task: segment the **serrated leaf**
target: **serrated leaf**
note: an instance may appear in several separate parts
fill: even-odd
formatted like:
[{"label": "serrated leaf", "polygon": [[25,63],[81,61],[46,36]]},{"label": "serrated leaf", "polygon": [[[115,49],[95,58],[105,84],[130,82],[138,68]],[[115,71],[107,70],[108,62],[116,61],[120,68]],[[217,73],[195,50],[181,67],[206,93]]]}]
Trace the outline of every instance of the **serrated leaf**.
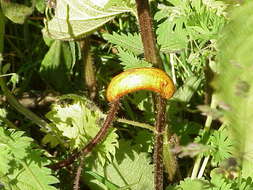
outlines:
[{"label": "serrated leaf", "polygon": [[51,172],[50,169],[45,167],[42,167],[33,161],[29,162],[22,161],[22,168],[15,168],[12,175],[9,175],[9,178],[12,179],[12,180],[16,187],[17,185],[17,189],[22,189],[39,190],[37,189],[44,190],[56,190],[56,188],[50,185],[60,182],[58,180],[58,179],[51,175],[50,176]]},{"label": "serrated leaf", "polygon": [[239,7],[233,12],[230,24],[226,26],[222,37],[220,40],[220,60],[218,72],[219,74],[215,81],[214,80],[213,85],[216,89],[216,92],[218,96],[220,106],[224,108],[224,119],[228,126],[228,130],[232,133],[232,137],[236,148],[234,152],[234,155],[241,160],[243,177],[253,176],[253,144],[252,140],[253,138],[253,113],[252,109],[253,99],[253,90],[252,86],[253,82],[253,72],[249,72],[252,70],[253,56],[252,57],[253,42],[253,28],[251,27],[253,24],[253,14],[252,16],[253,2],[244,4],[246,5]]},{"label": "serrated leaf", "polygon": [[20,131],[17,132],[5,130],[2,128],[0,128],[0,144],[1,148],[9,151],[9,153],[18,158],[21,159],[27,156],[28,152],[27,152],[29,147],[30,147],[32,139],[27,137],[23,136],[24,133]]},{"label": "serrated leaf", "polygon": [[121,63],[120,64],[124,66],[124,70],[126,70],[132,68],[149,67],[150,67],[153,65],[143,60],[138,59],[135,55],[128,51],[124,51],[123,49],[119,48],[118,49],[119,53],[118,54],[119,58],[121,61]]},{"label": "serrated leaf", "polygon": [[70,89],[70,85],[71,83],[69,77],[73,62],[72,61],[72,56],[71,51],[67,43],[57,40],[55,41],[54,41],[49,50],[45,56],[41,64],[40,69],[40,74],[47,83],[51,85],[57,90],[64,92],[68,92]]},{"label": "serrated leaf", "polygon": [[182,181],[180,181],[180,184],[176,186],[169,186],[165,189],[168,190],[194,190],[192,189],[197,190],[210,190],[209,188],[210,186],[207,181],[198,179],[194,179],[186,178]]},{"label": "serrated leaf", "polygon": [[115,32],[112,33],[114,34],[104,34],[103,37],[111,43],[116,45],[133,53],[136,55],[139,55],[143,53],[144,51],[143,46],[140,35],[135,33],[136,34],[127,33],[129,34],[119,34]]},{"label": "serrated leaf", "polygon": [[25,5],[15,3],[3,0],[0,1],[2,10],[4,15],[13,22],[19,24],[23,24],[25,20],[28,16],[32,14],[33,10],[33,8],[25,6]]},{"label": "serrated leaf", "polygon": [[28,137],[25,137],[23,132],[10,130],[5,130],[1,126],[0,131],[0,161],[1,165],[0,170],[0,180],[3,184],[6,189],[20,190],[27,189],[35,190],[39,189],[46,190],[53,190],[57,189],[50,185],[60,182],[58,180],[58,179],[51,175],[51,169],[44,167],[48,162],[46,158],[42,156],[42,151],[35,149],[31,143],[32,139]]},{"label": "serrated leaf", "polygon": [[[153,189],[154,185],[153,178],[153,165],[150,164],[151,160],[147,153],[143,152],[136,152],[136,149],[130,144],[132,143],[122,143],[123,147],[119,146],[119,149],[117,149],[116,158],[112,163],[108,163],[104,168],[100,167],[94,170],[99,174],[103,176],[107,176],[107,179],[118,186],[123,187],[130,185],[132,190],[142,190]],[[89,178],[88,179],[86,175],[84,178],[87,183],[91,189],[106,190],[106,187],[102,184],[93,179]]]},{"label": "serrated leaf", "polygon": [[[67,143],[70,149],[79,149],[85,146],[97,133],[101,127],[102,124],[101,119],[103,120],[104,116],[102,112],[94,105],[89,101],[86,98],[75,95],[69,95],[64,97],[60,100],[68,102],[62,103],[57,103],[52,106],[52,109],[46,116],[58,130],[62,132],[62,136],[65,137]],[[94,165],[94,160],[96,160],[95,165],[99,163],[103,165],[106,160],[111,160],[111,155],[115,155],[115,150],[118,145],[117,136],[114,128],[102,143],[97,146],[93,152],[91,157],[87,158],[86,162],[89,162],[90,159]],[[48,142],[50,142],[50,137],[46,136]],[[69,99],[73,102],[68,103]]]},{"label": "serrated leaf", "polygon": [[89,0],[82,1],[76,0],[68,1],[70,0],[58,0],[55,10],[55,16],[50,20],[46,20],[45,24],[45,28],[43,29],[43,33],[50,36],[51,38],[63,40],[71,40],[81,38],[87,35],[95,30],[107,22],[111,20],[117,15],[127,12],[131,11],[131,8],[127,7],[124,1],[118,0],[116,5],[114,1],[112,5],[109,0],[103,4],[105,6],[99,6],[98,2]]}]

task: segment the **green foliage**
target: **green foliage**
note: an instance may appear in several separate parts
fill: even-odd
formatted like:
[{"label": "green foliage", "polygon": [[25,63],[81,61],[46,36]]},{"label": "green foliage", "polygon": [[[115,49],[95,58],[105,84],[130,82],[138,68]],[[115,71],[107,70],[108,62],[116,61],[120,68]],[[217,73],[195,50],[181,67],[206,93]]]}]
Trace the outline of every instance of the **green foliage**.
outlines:
[{"label": "green foliage", "polygon": [[234,155],[241,160],[243,177],[253,176],[252,157],[253,120],[252,104],[253,98],[252,84],[253,78],[253,73],[248,71],[251,71],[253,57],[251,52],[252,48],[253,34],[252,23],[253,17],[251,13],[253,6],[252,2],[244,5],[236,9],[233,14],[230,22],[226,27],[223,36],[220,40],[220,45],[221,53],[219,57],[220,61],[218,67],[219,75],[213,84],[216,89],[220,106],[223,107],[224,115],[224,119],[232,136],[236,148],[234,152]]},{"label": "green foliage", "polygon": [[48,163],[47,159],[40,157],[44,154],[40,149],[34,149],[32,142],[34,140],[28,137],[24,136],[24,132],[19,131],[7,130],[2,127],[0,129],[0,177],[1,183],[8,189],[12,189],[16,190],[25,189],[38,190],[36,189],[47,190],[52,190],[57,189],[51,185],[57,183],[58,183],[58,179],[53,176],[52,175],[50,170],[44,166]]},{"label": "green foliage", "polygon": [[128,33],[127,35],[125,34],[119,34],[115,32],[112,33],[114,34],[104,34],[103,37],[104,38],[109,42],[118,46],[125,49],[126,50],[130,51],[136,55],[139,55],[143,53],[144,52],[143,47],[141,40],[141,38],[139,34],[132,34]]},{"label": "green foliage", "polygon": [[73,66],[72,65],[72,54],[68,43],[56,40],[57,41],[54,41],[46,55],[41,63],[40,69],[40,73],[43,78],[47,83],[52,85],[55,89],[63,92],[67,92],[70,90],[71,84],[70,80],[69,75]]},{"label": "green foliage", "polygon": [[130,52],[122,50],[121,48],[118,48],[119,53],[118,54],[119,58],[121,61],[121,63],[120,64],[124,66],[124,70],[126,70],[132,68],[149,67],[153,66],[149,63],[143,60],[141,60],[139,59]]},{"label": "green foliage", "polygon": [[33,8],[32,7],[28,7],[22,4],[15,3],[3,0],[1,0],[0,3],[3,14],[9,19],[13,22],[15,23],[22,24],[24,23],[26,18],[32,14],[33,10]]},{"label": "green foliage", "polygon": [[[86,145],[97,133],[102,125],[102,123],[104,116],[100,110],[91,102],[87,99],[77,95],[66,95],[61,98],[62,103],[57,103],[53,105],[51,110],[46,116],[51,122],[52,129],[57,131],[61,133],[61,138],[65,138],[66,146],[71,150],[80,149]],[[100,163],[100,164],[104,165],[105,161],[111,159],[111,155],[115,155],[115,150],[118,145],[117,136],[114,128],[104,141],[95,148],[95,150],[90,159],[91,162],[95,160],[96,164]],[[50,143],[54,146],[57,145],[56,139],[49,134],[44,137],[43,143]]]},{"label": "green foliage", "polygon": [[[55,9],[43,0],[27,1],[22,5],[2,0],[0,11],[0,33],[5,33],[4,40],[0,34],[0,47],[4,60],[0,79],[6,79],[6,84],[19,99],[21,103],[31,99],[35,99],[31,108],[42,117],[46,114],[46,119],[54,133],[37,129],[33,122],[29,122],[9,106],[4,93],[0,92],[0,117],[2,128],[0,128],[0,189],[56,189],[58,181],[44,165],[50,164],[45,155],[52,157],[48,152],[53,153],[53,160],[62,160],[73,152],[81,149],[95,136],[102,125],[108,105],[104,98],[105,90],[110,78],[122,70],[138,67],[148,67],[152,65],[143,60],[143,48],[137,24],[134,0],[57,1]],[[167,172],[171,166],[169,147],[175,152],[178,159],[181,176],[175,184],[168,182],[165,173],[164,184],[169,185],[165,190],[249,190],[253,189],[252,175],[252,122],[252,61],[252,11],[253,5],[251,1],[228,10],[224,1],[208,0],[174,0],[162,1],[152,0],[151,5],[151,12],[154,16],[154,27],[161,56],[166,72],[171,75],[176,84],[177,90],[173,98],[168,101],[167,120],[170,134],[178,135],[179,143],[172,147],[167,143],[174,139],[165,139],[164,153]],[[149,190],[153,189],[153,164],[152,159],[154,135],[151,131],[129,127],[130,121],[124,123],[120,122],[113,123],[117,130],[112,129],[106,138],[84,161],[84,168],[81,178],[83,184],[93,190],[115,189]],[[154,101],[150,93],[143,91],[129,95],[121,101],[119,117],[128,118],[151,125],[155,123]],[[82,40],[83,36],[89,38],[97,80],[96,92],[98,96],[92,101],[87,99],[88,90],[77,85],[83,83],[83,68],[79,43],[74,41],[66,42],[56,40]],[[206,89],[211,79],[206,70],[210,69],[218,74],[213,83],[218,97],[219,108],[208,105],[204,98]],[[70,176],[75,173],[74,166],[56,172],[63,189],[69,189]],[[197,179],[189,178],[196,154],[204,156],[198,165],[204,170],[202,175],[200,171]],[[48,102],[44,102],[44,92],[46,100],[48,87],[60,93],[60,98],[53,97],[54,104],[49,109]],[[111,51],[108,42],[116,46],[118,52]],[[34,141],[42,144],[40,150],[34,145]],[[69,92],[83,95],[76,95],[61,95]],[[44,27],[40,20],[46,17]],[[220,120],[211,124],[210,120]],[[25,23],[20,26],[13,23]],[[23,94],[32,94],[28,98]],[[206,123],[211,129],[206,130]],[[14,22],[7,22],[7,18]],[[130,12],[134,14],[121,14]],[[231,164],[231,159],[236,161]],[[102,30],[96,30],[102,26]],[[43,27],[43,38],[41,33]]]},{"label": "green foliage", "polygon": [[65,1],[61,1],[61,3],[57,3],[55,10],[55,13],[52,19],[45,22],[46,27],[43,29],[44,35],[49,35],[51,38],[65,40],[77,39],[86,36],[109,21],[113,19],[117,15],[127,12],[131,12],[131,8],[124,1],[116,0],[111,1],[109,0],[103,2],[89,1],[81,1],[75,0],[70,2]]},{"label": "green foliage", "polygon": [[[123,187],[129,187],[133,190],[142,190],[153,189],[153,165],[149,164],[152,161],[146,152],[141,152],[138,145],[137,146],[133,146],[130,141],[120,141],[119,147],[116,152],[116,156],[112,162],[105,165],[105,167],[100,167],[93,170],[93,171],[100,175],[106,176],[106,180],[108,180],[112,183],[124,189]],[[105,185],[97,180],[97,179],[91,176],[86,174],[84,177],[85,181],[88,183],[90,188],[93,189],[100,190],[107,189]]]},{"label": "green foliage", "polygon": [[227,130],[227,128],[221,128],[218,130],[213,132],[213,133],[209,140],[210,145],[211,149],[211,155],[213,156],[212,160],[214,164],[218,164],[225,160],[226,159],[230,158],[232,155],[233,149],[233,145],[232,140],[233,139],[229,138],[229,134]]}]

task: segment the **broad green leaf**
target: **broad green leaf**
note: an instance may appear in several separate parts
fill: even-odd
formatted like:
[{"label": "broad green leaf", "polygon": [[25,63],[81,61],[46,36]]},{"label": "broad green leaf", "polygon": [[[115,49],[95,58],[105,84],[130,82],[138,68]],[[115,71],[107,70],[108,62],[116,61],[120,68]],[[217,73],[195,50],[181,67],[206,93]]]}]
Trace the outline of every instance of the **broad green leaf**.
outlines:
[{"label": "broad green leaf", "polygon": [[116,1],[114,0],[101,1],[89,0],[82,1],[76,0],[58,0],[55,10],[55,14],[53,18],[45,21],[45,28],[43,29],[43,33],[49,35],[51,38],[63,40],[71,40],[81,38],[91,33],[104,24],[111,20],[116,16],[122,13],[129,12],[131,11],[131,8],[127,6],[127,2],[119,0]]},{"label": "broad green leaf", "polygon": [[3,0],[1,0],[1,7],[4,15],[14,23],[23,24],[25,20],[28,16],[32,14],[33,10],[33,8],[25,6],[25,5],[15,3]]},{"label": "broad green leaf", "polygon": [[218,72],[219,74],[213,84],[216,89],[216,92],[218,96],[220,106],[224,108],[224,119],[232,136],[235,146],[234,155],[241,161],[243,177],[253,176],[253,112],[252,108],[253,102],[253,74],[252,70],[253,66],[253,56],[252,52],[253,46],[253,16],[252,11],[253,7],[253,3],[251,2],[235,9],[232,15],[231,22],[226,27],[222,37],[220,40],[220,62],[218,66]]},{"label": "broad green leaf", "polygon": [[70,48],[67,42],[64,42],[57,40],[55,41],[54,41],[49,50],[45,56],[41,64],[40,69],[40,73],[43,78],[46,82],[57,90],[64,92],[68,92],[71,86],[70,76],[70,72],[72,67],[72,56]]},{"label": "broad green leaf", "polygon": [[[129,142],[125,141],[121,141],[119,148],[116,152],[116,158],[112,162],[107,164],[104,168],[100,167],[93,170],[99,175],[106,176],[109,181],[119,186],[120,187],[124,187],[128,186],[132,190],[148,190],[154,188],[153,173],[153,165],[150,164],[151,160],[148,154],[144,152],[140,152]],[[85,176],[84,179],[88,184],[91,189],[102,190],[108,189],[100,182],[93,178],[88,178],[88,176]]]}]

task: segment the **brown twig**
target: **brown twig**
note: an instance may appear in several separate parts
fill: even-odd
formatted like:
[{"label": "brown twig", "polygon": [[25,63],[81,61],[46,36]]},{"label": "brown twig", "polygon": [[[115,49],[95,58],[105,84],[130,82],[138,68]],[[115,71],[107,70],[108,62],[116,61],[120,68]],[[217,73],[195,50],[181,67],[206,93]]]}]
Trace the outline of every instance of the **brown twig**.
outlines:
[{"label": "brown twig", "polygon": [[108,131],[115,117],[119,107],[119,99],[111,104],[110,109],[106,118],[105,122],[104,122],[102,127],[93,139],[80,151],[76,153],[74,153],[68,158],[55,164],[49,165],[47,166],[50,168],[54,170],[61,169],[59,168],[65,167],[71,164],[80,156],[85,156],[92,151],[94,147],[102,141],[107,134]]}]

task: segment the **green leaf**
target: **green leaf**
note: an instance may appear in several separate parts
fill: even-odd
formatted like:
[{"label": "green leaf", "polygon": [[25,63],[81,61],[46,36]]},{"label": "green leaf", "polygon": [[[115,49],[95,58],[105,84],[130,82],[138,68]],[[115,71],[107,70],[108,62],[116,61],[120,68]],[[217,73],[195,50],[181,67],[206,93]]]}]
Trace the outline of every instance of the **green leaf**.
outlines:
[{"label": "green leaf", "polygon": [[233,190],[232,187],[232,183],[229,182],[223,175],[218,172],[217,173],[217,169],[213,169],[215,170],[212,170],[210,175],[211,177],[211,184],[215,187],[210,188],[213,190]]},{"label": "green leaf", "polygon": [[232,156],[233,146],[233,144],[230,137],[229,138],[229,134],[226,128],[222,128],[217,131],[214,131],[214,132],[210,138],[209,140],[211,148],[211,155],[213,156],[212,161],[214,164],[218,164]]},{"label": "green leaf", "polygon": [[120,48],[118,48],[119,54],[118,52],[119,59],[123,62],[119,63],[124,66],[124,70],[126,70],[132,68],[149,67],[150,67],[153,65],[143,60],[138,59],[135,55],[128,51],[125,51]]},{"label": "green leaf", "polygon": [[[101,119],[103,121],[104,117],[103,113],[90,101],[83,97],[75,95],[66,95],[61,98],[62,103],[53,104],[52,108],[50,112],[45,115],[52,123],[51,123],[57,130],[61,132],[63,137],[65,138],[66,142],[71,150],[79,149],[85,146],[97,133],[102,125]],[[87,158],[86,163],[100,164],[104,165],[105,161],[111,159],[111,155],[115,155],[116,147],[118,146],[117,135],[114,128],[111,131],[104,141],[96,147],[91,156]],[[52,137],[45,136],[46,140],[44,138],[44,142],[49,142],[55,145],[55,141],[51,142]]]},{"label": "green leaf", "polygon": [[136,34],[127,33],[129,34],[119,34],[115,32],[112,33],[114,34],[103,34],[103,38],[104,38],[110,42],[110,43],[115,44],[115,45],[127,50],[135,54],[135,55],[139,55],[143,53],[144,52],[143,47],[143,46],[140,35],[135,33]]},{"label": "green leaf", "polygon": [[24,133],[20,131],[17,132],[5,130],[2,128],[0,128],[0,146],[2,150],[7,150],[9,153],[10,154],[20,159],[21,159],[27,156],[28,152],[28,148],[30,147],[32,139],[27,137],[23,136]]},{"label": "green leaf", "polygon": [[71,51],[68,45],[68,43],[56,40],[57,41],[54,41],[49,50],[45,56],[41,64],[40,69],[40,73],[43,78],[47,83],[51,85],[57,90],[64,92],[68,92],[71,88],[70,83],[71,85],[70,79],[69,77],[73,62],[72,63],[72,58]]},{"label": "green leaf", "polygon": [[25,6],[25,5],[15,3],[3,0],[1,0],[1,7],[4,15],[13,22],[19,24],[23,24],[25,20],[28,16],[32,14],[33,10],[33,8]]},{"label": "green leaf", "polygon": [[[125,141],[121,141],[119,148],[116,153],[116,157],[112,163],[108,163],[104,168],[100,167],[93,170],[96,173],[103,176],[107,176],[107,180],[119,186],[120,187],[131,186],[131,190],[142,190],[153,189],[154,184],[153,179],[153,165],[150,164],[151,160],[147,153],[143,152],[137,152],[134,146],[132,146],[130,142]],[[106,187],[101,183],[94,179],[88,178],[84,175],[84,179],[88,184],[91,189],[106,190]]]},{"label": "green leaf", "polygon": [[43,29],[43,33],[50,36],[51,38],[63,40],[69,40],[78,39],[83,37],[91,33],[104,24],[111,20],[116,16],[122,13],[129,12],[131,11],[131,8],[127,6],[125,2],[120,0],[115,1],[115,0],[111,4],[110,0],[105,1],[101,2],[88,0],[83,1],[75,0],[70,1],[62,0],[56,3],[55,13],[54,17],[50,20],[46,20],[45,24],[45,28]]},{"label": "green leaf", "polygon": [[25,133],[18,131],[6,130],[2,126],[0,129],[0,180],[7,189],[20,190],[26,189],[37,190],[39,189],[44,190],[57,190],[51,185],[59,182],[58,179],[51,175],[51,170],[45,167],[46,164],[48,164],[48,160],[44,157],[42,157],[42,151],[35,149],[31,143],[32,139],[23,135]]},{"label": "green leaf", "polygon": [[209,185],[207,181],[202,180],[198,179],[195,179],[185,178],[184,181],[180,181],[180,184],[176,186],[169,186],[165,189],[168,190],[194,190],[192,189],[197,190],[209,190],[210,185]]},{"label": "green leaf", "polygon": [[35,0],[35,6],[37,10],[41,13],[45,13],[44,12],[46,8],[46,1],[44,0]]},{"label": "green leaf", "polygon": [[172,101],[173,100],[178,101],[184,103],[188,103],[194,94],[197,90],[202,81],[202,77],[193,76],[192,74],[186,81],[183,86],[178,89],[173,97]]},{"label": "green leaf", "polygon": [[222,37],[220,40],[220,46],[219,48],[221,53],[219,57],[220,62],[218,66],[218,71],[219,75],[213,83],[218,97],[220,106],[224,108],[224,120],[226,123],[231,134],[231,137],[235,144],[235,151],[232,153],[241,161],[243,177],[253,176],[253,121],[253,113],[252,109],[253,95],[253,72],[251,72],[253,59],[252,53],[253,45],[253,28],[251,27],[253,24],[253,14],[252,16],[253,3],[251,2],[234,10],[230,23],[226,27]]}]

